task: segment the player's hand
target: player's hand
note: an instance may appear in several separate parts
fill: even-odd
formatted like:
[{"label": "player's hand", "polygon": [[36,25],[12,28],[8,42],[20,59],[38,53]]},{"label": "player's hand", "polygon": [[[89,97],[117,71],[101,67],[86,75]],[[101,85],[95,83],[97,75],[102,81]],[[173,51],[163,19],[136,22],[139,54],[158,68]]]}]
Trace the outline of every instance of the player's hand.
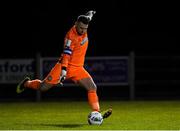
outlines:
[{"label": "player's hand", "polygon": [[97,12],[95,11],[91,11],[93,10],[89,11],[86,13],[87,18],[88,16],[90,20],[91,22],[93,15]]},{"label": "player's hand", "polygon": [[66,75],[67,73],[66,69],[62,69],[60,77],[60,83],[61,83],[66,79]]},{"label": "player's hand", "polygon": [[86,15],[91,15],[91,16],[95,14],[97,12],[95,11],[91,10],[87,12]]}]

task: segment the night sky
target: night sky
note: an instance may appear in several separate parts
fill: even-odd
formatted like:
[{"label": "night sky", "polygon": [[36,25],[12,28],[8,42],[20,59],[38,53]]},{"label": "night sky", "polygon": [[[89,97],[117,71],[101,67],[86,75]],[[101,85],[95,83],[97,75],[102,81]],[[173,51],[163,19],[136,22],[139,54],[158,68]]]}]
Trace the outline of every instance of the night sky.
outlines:
[{"label": "night sky", "polygon": [[90,10],[95,10],[97,12],[89,26],[88,35],[89,33],[89,47],[87,52],[87,56],[115,56],[128,55],[130,51],[135,51],[136,54],[142,55],[146,54],[157,55],[161,54],[178,55],[180,54],[177,45],[177,27],[178,23],[177,20],[179,16],[177,10],[177,5],[179,4],[172,2],[158,1],[120,1],[116,0],[106,1],[64,1],[54,2],[50,1],[43,1],[39,2],[35,1],[20,3],[13,2],[13,3],[4,2],[3,6],[2,19],[1,51],[0,54],[1,58],[25,58],[34,57],[37,52],[39,52],[44,56],[59,57],[62,51],[63,43],[65,34],[74,23],[79,14],[83,14]]}]

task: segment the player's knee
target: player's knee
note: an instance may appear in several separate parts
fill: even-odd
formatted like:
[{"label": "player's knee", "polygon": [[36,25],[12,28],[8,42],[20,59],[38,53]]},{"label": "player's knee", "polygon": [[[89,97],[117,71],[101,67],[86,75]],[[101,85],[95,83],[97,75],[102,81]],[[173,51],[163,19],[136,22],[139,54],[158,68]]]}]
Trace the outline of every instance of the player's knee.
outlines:
[{"label": "player's knee", "polygon": [[93,84],[90,88],[90,90],[97,90],[97,88],[96,84]]}]

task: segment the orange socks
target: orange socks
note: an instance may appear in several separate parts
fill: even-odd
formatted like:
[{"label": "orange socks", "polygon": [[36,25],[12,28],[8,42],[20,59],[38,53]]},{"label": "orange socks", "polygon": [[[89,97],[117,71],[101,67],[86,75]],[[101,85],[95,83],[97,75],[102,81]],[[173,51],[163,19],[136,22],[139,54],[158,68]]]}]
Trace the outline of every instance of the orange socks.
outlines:
[{"label": "orange socks", "polygon": [[25,87],[33,89],[38,90],[40,86],[41,80],[37,79],[33,80],[30,80],[26,82],[25,83],[24,85]]},{"label": "orange socks", "polygon": [[96,91],[97,90],[89,90],[88,93],[88,100],[89,104],[91,107],[93,111],[100,111],[99,103],[98,98]]}]

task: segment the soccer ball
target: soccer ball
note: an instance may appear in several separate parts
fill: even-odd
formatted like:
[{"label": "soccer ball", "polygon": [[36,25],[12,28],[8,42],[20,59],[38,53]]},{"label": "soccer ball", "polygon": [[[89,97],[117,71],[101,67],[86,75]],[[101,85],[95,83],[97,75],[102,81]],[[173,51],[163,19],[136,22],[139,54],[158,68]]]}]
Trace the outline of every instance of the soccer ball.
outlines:
[{"label": "soccer ball", "polygon": [[103,118],[100,112],[96,111],[91,112],[88,116],[88,123],[91,125],[101,125],[103,121]]}]

